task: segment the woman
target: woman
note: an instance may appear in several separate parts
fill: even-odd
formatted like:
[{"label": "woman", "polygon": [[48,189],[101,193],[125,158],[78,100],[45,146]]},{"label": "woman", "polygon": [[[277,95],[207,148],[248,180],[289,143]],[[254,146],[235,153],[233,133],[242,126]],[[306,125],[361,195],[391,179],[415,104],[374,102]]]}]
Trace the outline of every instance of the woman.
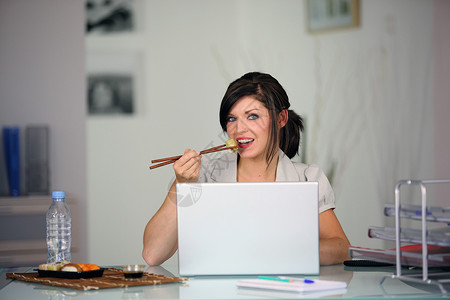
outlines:
[{"label": "woman", "polygon": [[341,263],[348,258],[348,250],[349,242],[334,212],[334,194],[328,180],[320,168],[315,165],[293,163],[290,159],[298,152],[300,141],[300,133],[303,128],[302,118],[291,110],[287,94],[278,81],[268,74],[254,72],[246,74],[230,84],[223,98],[220,109],[220,124],[231,139],[235,139],[238,145],[238,154],[226,154],[220,159],[202,162],[200,152],[187,149],[184,154],[173,166],[176,178],[163,204],[147,225],[144,234],[144,244],[143,257],[149,265],[159,265],[172,256],[177,249],[176,204],[176,183],[187,182],[252,182],[275,181],[319,181],[319,207],[320,265],[328,265]]}]

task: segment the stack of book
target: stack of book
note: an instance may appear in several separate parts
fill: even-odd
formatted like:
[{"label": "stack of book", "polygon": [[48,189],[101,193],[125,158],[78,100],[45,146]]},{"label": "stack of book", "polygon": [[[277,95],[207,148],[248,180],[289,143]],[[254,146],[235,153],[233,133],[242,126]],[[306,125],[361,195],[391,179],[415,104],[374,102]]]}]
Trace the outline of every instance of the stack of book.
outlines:
[{"label": "stack of book", "polygon": [[[2,134],[2,147],[0,147],[0,196],[8,196],[17,197],[24,194],[31,195],[47,195],[49,191],[49,131],[48,126],[27,126],[25,129],[25,137],[24,139],[25,151],[21,152],[21,129],[17,126],[3,127]],[[25,172],[24,176],[20,173],[23,169]],[[22,160],[22,152],[25,157]]]}]

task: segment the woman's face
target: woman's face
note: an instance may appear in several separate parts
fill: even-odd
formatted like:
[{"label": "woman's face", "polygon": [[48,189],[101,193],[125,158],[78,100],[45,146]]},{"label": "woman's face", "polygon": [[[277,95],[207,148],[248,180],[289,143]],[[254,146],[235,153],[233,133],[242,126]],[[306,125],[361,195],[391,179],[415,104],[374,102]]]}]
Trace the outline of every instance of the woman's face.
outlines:
[{"label": "woman's face", "polygon": [[238,150],[241,158],[261,159],[265,159],[268,146],[269,134],[271,121],[268,109],[262,103],[251,96],[245,96],[238,100],[232,107],[227,117],[227,132],[230,138],[235,139],[239,148]]}]

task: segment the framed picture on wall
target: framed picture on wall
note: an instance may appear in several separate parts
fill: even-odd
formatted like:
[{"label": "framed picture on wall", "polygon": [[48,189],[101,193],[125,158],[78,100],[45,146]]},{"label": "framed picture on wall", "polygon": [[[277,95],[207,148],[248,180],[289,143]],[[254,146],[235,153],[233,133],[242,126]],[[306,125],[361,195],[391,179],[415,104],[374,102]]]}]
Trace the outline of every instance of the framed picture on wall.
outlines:
[{"label": "framed picture on wall", "polygon": [[136,13],[135,0],[85,0],[86,16],[86,34],[104,34],[125,33],[134,31],[136,26]]},{"label": "framed picture on wall", "polygon": [[359,10],[360,0],[306,0],[307,26],[308,31],[313,33],[345,28],[358,27],[360,23]]},{"label": "framed picture on wall", "polygon": [[132,74],[122,73],[98,73],[88,75],[88,107],[90,115],[100,115],[123,114],[133,114],[134,110],[133,85],[133,78]]},{"label": "framed picture on wall", "polygon": [[139,58],[137,54],[127,53],[89,53],[87,57],[87,105],[89,115],[132,115],[136,113],[138,91],[139,71]]}]

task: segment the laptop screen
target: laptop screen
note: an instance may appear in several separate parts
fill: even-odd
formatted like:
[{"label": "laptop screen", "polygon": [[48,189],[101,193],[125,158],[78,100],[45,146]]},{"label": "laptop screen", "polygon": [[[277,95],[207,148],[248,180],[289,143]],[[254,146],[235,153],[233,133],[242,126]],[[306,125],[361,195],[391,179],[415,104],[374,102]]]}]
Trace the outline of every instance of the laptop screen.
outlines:
[{"label": "laptop screen", "polygon": [[181,276],[210,275],[294,274],[319,274],[318,202],[318,182],[255,182],[253,183],[187,183],[177,184],[177,213],[179,272]]}]

